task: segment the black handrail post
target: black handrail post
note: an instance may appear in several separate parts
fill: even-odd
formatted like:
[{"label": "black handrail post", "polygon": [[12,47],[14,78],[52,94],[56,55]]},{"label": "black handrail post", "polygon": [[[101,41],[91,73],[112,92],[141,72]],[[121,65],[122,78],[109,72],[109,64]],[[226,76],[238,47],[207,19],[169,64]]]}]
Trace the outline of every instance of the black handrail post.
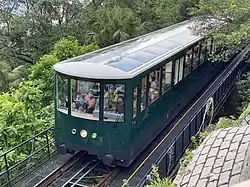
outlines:
[{"label": "black handrail post", "polygon": [[48,131],[46,131],[46,139],[47,143],[48,155],[50,159],[50,153],[49,142],[48,135]]},{"label": "black handrail post", "polygon": [[11,186],[11,183],[9,169],[7,160],[7,156],[6,155],[8,154],[4,154],[4,158],[6,171],[7,175],[8,182],[8,186]]}]

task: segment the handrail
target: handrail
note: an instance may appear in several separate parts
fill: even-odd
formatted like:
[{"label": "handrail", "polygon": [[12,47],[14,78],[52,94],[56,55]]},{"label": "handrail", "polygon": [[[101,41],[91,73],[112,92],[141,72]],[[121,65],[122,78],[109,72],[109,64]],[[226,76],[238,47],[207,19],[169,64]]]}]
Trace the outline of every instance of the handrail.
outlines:
[{"label": "handrail", "polygon": [[[2,164],[2,169],[0,172],[0,186],[12,186],[12,185],[17,183],[30,173],[35,170],[40,166],[39,163],[43,163],[47,160],[56,155],[55,145],[55,141],[50,139],[53,137],[54,126],[52,126],[48,128],[26,140],[20,144],[14,147],[0,155],[0,159],[2,159],[3,165]],[[24,158],[17,159],[17,160],[11,163],[8,159],[8,154],[14,153],[12,152],[14,152],[19,156],[25,154]],[[18,148],[19,149],[28,145],[29,147],[29,144],[32,144],[32,149],[30,152],[26,153],[18,152]]]},{"label": "handrail", "polygon": [[14,147],[0,155],[0,158],[4,156],[4,155],[9,153],[13,151],[18,148],[34,139],[39,136],[47,132],[48,131],[53,129],[55,127],[53,126],[52,126],[48,128],[32,137],[26,140],[20,144]]}]

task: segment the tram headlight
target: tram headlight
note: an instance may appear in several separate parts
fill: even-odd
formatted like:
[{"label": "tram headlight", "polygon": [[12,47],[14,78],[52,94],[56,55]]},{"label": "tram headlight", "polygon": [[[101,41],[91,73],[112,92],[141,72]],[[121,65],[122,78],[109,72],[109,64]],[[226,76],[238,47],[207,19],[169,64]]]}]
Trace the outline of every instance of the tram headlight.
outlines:
[{"label": "tram headlight", "polygon": [[88,134],[86,130],[82,130],[81,129],[80,134],[82,138],[86,138]]},{"label": "tram headlight", "polygon": [[91,137],[94,139],[98,138],[97,137],[97,133],[92,133]]}]

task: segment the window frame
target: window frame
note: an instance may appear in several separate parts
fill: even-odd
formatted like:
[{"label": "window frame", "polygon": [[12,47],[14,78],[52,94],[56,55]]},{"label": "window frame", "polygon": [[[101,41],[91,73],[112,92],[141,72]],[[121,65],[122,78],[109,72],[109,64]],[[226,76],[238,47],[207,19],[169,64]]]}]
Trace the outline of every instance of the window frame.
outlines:
[{"label": "window frame", "polygon": [[[174,72],[173,74],[173,72],[174,60],[168,60],[167,62],[167,60],[163,62],[166,62],[162,64],[164,65],[161,66],[161,72],[160,87],[160,96],[162,96],[164,94],[173,87],[173,80],[174,82],[173,77]],[[166,70],[167,64],[168,64],[171,63],[171,75],[170,88],[166,90],[163,91],[163,79],[164,75],[166,78]],[[163,73],[163,68],[165,65],[165,73]],[[167,73],[169,73],[168,71]]]},{"label": "window frame", "polygon": [[[62,113],[69,115],[71,115],[71,113],[69,109],[70,109],[71,105],[69,101],[70,101],[69,98],[69,89],[70,85],[71,85],[69,80],[70,80],[69,76],[66,75],[59,72],[55,72],[55,78],[56,84],[55,89],[56,95],[55,100],[56,98],[56,110]],[[58,81],[58,77],[61,77],[65,79],[66,81],[67,79],[67,92],[68,106],[67,110],[64,110],[67,112],[63,112],[62,110],[59,110],[59,103],[58,105],[59,99],[59,92],[58,85],[59,87]]]},{"label": "window frame", "polygon": [[[133,110],[132,115],[132,119],[135,120],[138,116],[140,107],[139,106],[139,96],[140,94],[139,85],[136,85],[133,89],[133,93],[132,108],[132,112]],[[136,111],[134,115],[134,100],[135,102],[134,98],[135,100],[134,95],[135,97],[134,93],[135,89],[137,90],[136,101]]]},{"label": "window frame", "polygon": [[[149,105],[148,104],[148,100],[149,84],[149,75],[147,72],[146,76],[144,73],[142,76],[139,80],[140,80],[140,84],[139,89],[140,87],[139,91],[140,90],[139,98],[140,102],[139,101],[140,105],[139,110],[141,113],[145,111]],[[145,77],[146,81],[146,92],[145,96],[146,96],[145,104],[145,108],[143,110],[141,105],[142,103],[142,98],[143,100],[142,96],[142,92],[143,90],[142,85],[142,81]]]},{"label": "window frame", "polygon": [[[70,104],[69,106],[70,116],[86,120],[93,121],[100,121],[100,116],[101,106],[100,104],[102,95],[101,94],[101,80],[86,79],[82,78],[77,78],[71,77],[70,79],[69,77],[70,83],[69,92]],[[99,93],[100,91],[99,100],[99,116],[96,120],[94,119],[90,119],[82,117],[81,117],[78,115],[74,115],[72,114],[73,108],[72,109],[73,99],[73,87],[72,82],[75,81],[76,83],[76,93],[78,93],[77,91],[78,87],[80,90],[80,81],[85,82],[91,83],[95,83],[99,84]],[[97,104],[97,100],[96,98],[96,102]]]},{"label": "window frame", "polygon": [[[160,92],[160,90],[159,91],[158,96],[155,100],[150,103],[149,104],[149,99],[148,95],[149,97],[149,93],[151,86],[150,84],[149,86],[150,81],[149,83],[149,78],[152,72],[153,73],[157,73],[159,70],[160,75],[159,76],[160,80],[159,78],[159,86],[158,88],[159,90],[161,86],[161,79],[162,77],[161,72],[162,66],[160,67],[156,67],[150,71],[149,75],[148,76],[148,83],[147,88],[148,86],[147,97],[148,97],[147,101],[147,103],[148,101],[147,106],[149,106],[159,99],[161,97]],[[156,75],[155,78],[157,77]]]},{"label": "window frame", "polygon": [[[101,88],[100,93],[101,97],[100,102],[102,102],[101,105],[100,110],[101,108],[101,115],[99,115],[100,120],[98,120],[105,123],[109,123],[113,124],[116,123],[123,124],[121,123],[126,123],[127,115],[126,117],[127,100],[126,102],[127,96],[127,83],[123,80],[115,79],[117,80],[103,80],[101,81],[100,90]],[[125,90],[124,93],[124,117],[123,121],[105,121],[104,118],[104,89],[106,84],[117,84],[124,85]]]}]

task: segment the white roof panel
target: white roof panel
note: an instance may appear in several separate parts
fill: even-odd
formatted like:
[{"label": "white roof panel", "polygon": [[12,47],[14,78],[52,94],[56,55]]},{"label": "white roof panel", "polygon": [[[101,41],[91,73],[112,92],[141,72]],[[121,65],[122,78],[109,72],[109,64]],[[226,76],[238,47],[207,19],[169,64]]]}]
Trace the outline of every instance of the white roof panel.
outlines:
[{"label": "white roof panel", "polygon": [[112,46],[87,54],[58,63],[54,67],[54,69],[59,72],[73,76],[96,79],[124,79],[131,78],[150,68],[184,49],[202,38],[201,36],[194,36],[190,28],[194,23],[196,21],[187,21],[159,30]]}]

